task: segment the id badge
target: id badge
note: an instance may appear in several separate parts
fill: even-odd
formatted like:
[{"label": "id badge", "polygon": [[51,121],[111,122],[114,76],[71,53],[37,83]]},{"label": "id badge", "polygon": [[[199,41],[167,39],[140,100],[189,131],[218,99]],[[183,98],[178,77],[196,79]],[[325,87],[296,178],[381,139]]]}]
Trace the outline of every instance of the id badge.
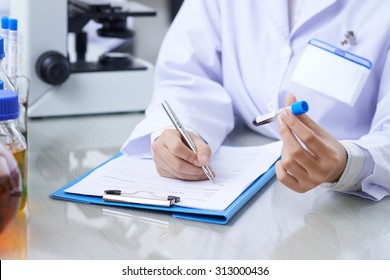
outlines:
[{"label": "id badge", "polygon": [[310,40],[292,76],[292,81],[302,85],[310,89],[348,104],[352,106],[358,97],[367,79],[373,64],[368,60],[336,47],[316,39]]}]

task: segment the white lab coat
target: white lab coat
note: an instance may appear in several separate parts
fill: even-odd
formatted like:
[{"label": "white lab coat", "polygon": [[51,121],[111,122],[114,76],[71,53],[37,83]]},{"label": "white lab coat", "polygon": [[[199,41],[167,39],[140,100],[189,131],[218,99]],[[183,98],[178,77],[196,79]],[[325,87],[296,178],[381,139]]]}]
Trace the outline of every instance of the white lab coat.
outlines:
[{"label": "white lab coat", "polygon": [[[122,149],[125,153],[141,156],[150,156],[150,132],[172,126],[159,103],[167,99],[185,125],[196,131],[210,146],[214,153],[233,128],[235,116],[243,119],[250,128],[269,137],[280,138],[276,123],[255,127],[251,124],[254,116],[282,107],[288,91],[294,93],[298,100],[306,100],[310,105],[309,116],[338,139],[352,141],[371,154],[375,164],[373,173],[362,181],[362,190],[374,199],[380,199],[390,193],[390,58],[389,54],[390,38],[390,0],[359,1],[355,0],[329,0],[307,1],[299,19],[290,32],[287,0],[186,0],[182,8],[167,34],[162,46],[156,66],[155,89],[153,99],[146,112],[146,117],[135,129]],[[309,40],[314,38],[321,40],[370,60],[373,64],[370,74],[355,104],[351,106],[324,95],[312,91],[291,81],[291,76]],[[358,44],[342,46],[340,42],[348,30],[353,30]]]}]

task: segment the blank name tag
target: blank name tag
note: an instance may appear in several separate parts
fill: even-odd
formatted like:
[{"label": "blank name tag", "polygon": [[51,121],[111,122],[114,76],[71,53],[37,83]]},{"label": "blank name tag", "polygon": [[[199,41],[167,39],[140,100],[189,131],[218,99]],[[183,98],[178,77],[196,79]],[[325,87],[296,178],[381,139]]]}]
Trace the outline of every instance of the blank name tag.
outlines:
[{"label": "blank name tag", "polygon": [[335,47],[319,40],[313,39],[308,44],[292,76],[292,81],[300,84],[310,89],[348,104],[352,106],[355,102],[361,91],[368,77],[372,64],[369,60],[362,58],[351,53]]}]

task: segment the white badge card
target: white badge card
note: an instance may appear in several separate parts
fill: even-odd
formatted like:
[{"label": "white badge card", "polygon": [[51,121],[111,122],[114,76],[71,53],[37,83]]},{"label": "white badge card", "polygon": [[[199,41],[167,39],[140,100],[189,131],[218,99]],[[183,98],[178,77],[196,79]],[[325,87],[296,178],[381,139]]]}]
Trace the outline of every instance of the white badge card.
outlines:
[{"label": "white badge card", "polygon": [[310,89],[348,104],[352,106],[355,102],[361,91],[368,77],[372,64],[369,60],[363,58],[313,38],[308,44],[292,76],[292,81],[300,84]]}]

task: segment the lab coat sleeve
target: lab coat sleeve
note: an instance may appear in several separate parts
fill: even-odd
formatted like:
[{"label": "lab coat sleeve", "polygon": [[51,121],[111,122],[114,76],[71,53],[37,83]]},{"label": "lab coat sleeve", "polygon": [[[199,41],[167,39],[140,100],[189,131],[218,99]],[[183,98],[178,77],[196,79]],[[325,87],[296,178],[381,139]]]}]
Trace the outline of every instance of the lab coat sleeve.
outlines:
[{"label": "lab coat sleeve", "polygon": [[380,85],[376,110],[369,133],[365,135],[358,140],[351,141],[365,150],[369,152],[370,156],[366,157],[366,165],[374,164],[373,172],[363,179],[361,183],[361,190],[353,193],[361,196],[375,200],[379,200],[388,195],[390,195],[390,108],[390,56],[388,51],[386,62],[380,79]]},{"label": "lab coat sleeve", "polygon": [[151,148],[150,134],[161,129],[172,126],[161,105],[162,101],[167,100],[184,126],[190,127],[200,135],[209,145],[214,154],[234,125],[234,118],[231,99],[223,86],[221,60],[220,16],[218,2],[214,0],[186,0],[167,33],[162,45],[156,65],[155,74],[155,87],[153,97],[145,113],[145,119],[138,124],[122,148],[123,153],[134,156],[151,157]]}]

